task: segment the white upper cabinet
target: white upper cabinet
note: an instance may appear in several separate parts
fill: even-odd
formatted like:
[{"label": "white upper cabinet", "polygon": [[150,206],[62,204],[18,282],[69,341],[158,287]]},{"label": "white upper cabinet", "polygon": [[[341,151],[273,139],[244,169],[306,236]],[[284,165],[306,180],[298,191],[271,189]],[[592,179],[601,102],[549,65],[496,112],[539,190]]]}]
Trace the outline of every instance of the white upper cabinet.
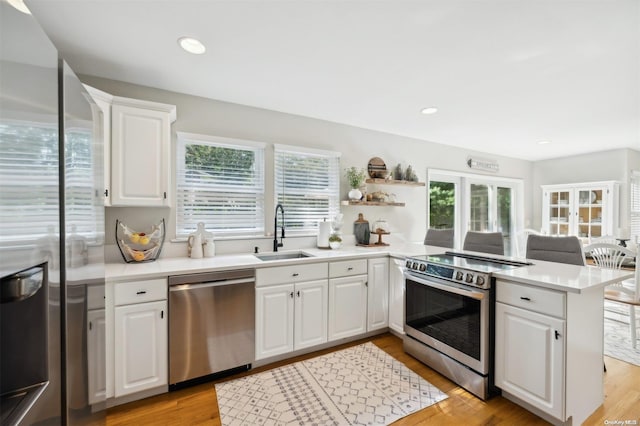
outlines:
[{"label": "white upper cabinet", "polygon": [[542,210],[542,230],[546,235],[568,236],[577,236],[583,238],[591,238],[614,235],[618,226],[619,204],[619,183],[612,181],[583,183],[565,185],[545,185],[541,186],[543,195]]},{"label": "white upper cabinet", "polygon": [[84,84],[85,88],[92,97],[97,107],[92,109],[93,115],[93,137],[97,140],[102,141],[103,151],[95,154],[102,156],[101,160],[97,157],[96,161],[103,163],[103,177],[104,187],[102,191],[105,206],[111,206],[111,191],[110,187],[111,183],[111,106],[113,99],[112,95]]},{"label": "white upper cabinet", "polygon": [[114,97],[111,112],[112,128],[111,141],[111,164],[112,168],[111,185],[111,206],[169,206],[171,125],[176,117],[176,106]]}]

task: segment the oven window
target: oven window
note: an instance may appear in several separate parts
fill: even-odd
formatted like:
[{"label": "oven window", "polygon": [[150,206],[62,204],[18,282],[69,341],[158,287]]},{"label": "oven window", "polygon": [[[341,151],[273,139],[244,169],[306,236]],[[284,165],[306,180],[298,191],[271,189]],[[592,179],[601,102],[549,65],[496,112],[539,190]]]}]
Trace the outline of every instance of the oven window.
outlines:
[{"label": "oven window", "polygon": [[453,293],[434,288],[406,279],[406,321],[407,325],[453,348],[470,356],[476,360],[480,360],[481,344],[481,301]]}]

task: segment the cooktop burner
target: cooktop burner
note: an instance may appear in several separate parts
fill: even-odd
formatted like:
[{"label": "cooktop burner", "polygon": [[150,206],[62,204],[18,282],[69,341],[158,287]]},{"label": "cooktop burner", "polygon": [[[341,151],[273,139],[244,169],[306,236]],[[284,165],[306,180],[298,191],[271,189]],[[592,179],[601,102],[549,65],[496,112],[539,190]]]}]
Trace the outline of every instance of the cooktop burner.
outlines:
[{"label": "cooktop burner", "polygon": [[416,256],[407,258],[405,265],[408,272],[432,276],[458,282],[464,284],[482,288],[489,288],[490,284],[490,275],[495,272],[501,271],[527,265],[528,263],[453,252],[446,252],[441,254]]}]

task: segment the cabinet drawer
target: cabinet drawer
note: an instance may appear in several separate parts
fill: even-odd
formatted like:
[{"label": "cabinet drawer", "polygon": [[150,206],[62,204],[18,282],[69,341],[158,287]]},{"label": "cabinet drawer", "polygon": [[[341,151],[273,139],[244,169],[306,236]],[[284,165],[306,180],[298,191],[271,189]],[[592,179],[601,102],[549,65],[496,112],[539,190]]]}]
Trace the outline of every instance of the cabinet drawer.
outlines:
[{"label": "cabinet drawer", "polygon": [[566,294],[562,292],[525,285],[497,279],[496,300],[500,302],[532,311],[561,318],[565,318],[566,314]]},{"label": "cabinet drawer", "polygon": [[329,274],[330,278],[367,274],[367,259],[358,259],[356,260],[352,260],[332,262],[329,265]]},{"label": "cabinet drawer", "polygon": [[151,280],[147,280],[131,282],[114,283],[114,302],[116,306],[154,301],[163,300],[167,299],[167,279],[155,279]]},{"label": "cabinet drawer", "polygon": [[259,287],[269,285],[285,283],[309,281],[313,280],[324,279],[328,278],[328,267],[326,262],[324,263],[305,264],[265,268],[256,269],[256,286]]}]

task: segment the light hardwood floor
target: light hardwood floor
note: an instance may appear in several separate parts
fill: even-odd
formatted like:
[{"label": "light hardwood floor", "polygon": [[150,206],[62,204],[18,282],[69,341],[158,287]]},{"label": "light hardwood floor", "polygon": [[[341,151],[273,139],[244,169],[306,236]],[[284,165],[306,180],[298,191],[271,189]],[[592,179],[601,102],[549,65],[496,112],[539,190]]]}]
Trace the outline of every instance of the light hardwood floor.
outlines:
[{"label": "light hardwood floor", "polygon": [[[252,371],[218,380],[223,381],[309,358],[325,353],[362,343],[369,340],[416,372],[448,395],[447,399],[399,420],[394,425],[400,426],[425,424],[446,425],[543,425],[548,423],[507,400],[498,396],[486,401],[482,401],[402,351],[402,340],[391,334],[387,333],[369,339],[353,342],[329,349],[312,353],[251,370]],[[108,409],[107,426],[126,425],[221,425],[214,386],[215,381]],[[640,424],[640,367],[606,357],[607,372],[605,376],[605,402],[584,424],[591,425],[613,424],[615,420],[637,422],[628,424]]]}]

